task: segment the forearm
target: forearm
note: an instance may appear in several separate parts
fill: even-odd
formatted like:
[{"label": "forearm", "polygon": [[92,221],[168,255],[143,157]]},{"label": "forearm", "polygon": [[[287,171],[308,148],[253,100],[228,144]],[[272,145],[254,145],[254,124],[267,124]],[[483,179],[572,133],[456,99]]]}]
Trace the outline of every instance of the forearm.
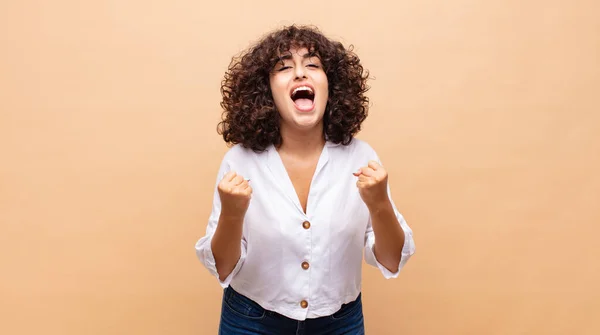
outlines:
[{"label": "forearm", "polygon": [[369,209],[371,217],[373,232],[375,236],[375,244],[373,248],[373,252],[380,263],[392,272],[396,272],[398,268],[401,259],[405,236],[404,232],[395,214],[391,201],[386,201]]},{"label": "forearm", "polygon": [[222,213],[219,219],[218,225],[211,242],[211,246],[215,261],[218,274],[221,281],[225,280],[233,270],[241,255],[241,244],[243,221],[243,217],[225,215]]}]

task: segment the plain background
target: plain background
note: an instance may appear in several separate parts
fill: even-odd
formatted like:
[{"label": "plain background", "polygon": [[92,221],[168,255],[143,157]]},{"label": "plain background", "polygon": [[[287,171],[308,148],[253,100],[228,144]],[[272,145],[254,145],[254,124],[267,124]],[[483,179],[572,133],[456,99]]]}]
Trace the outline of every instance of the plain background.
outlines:
[{"label": "plain background", "polygon": [[330,37],[353,46],[372,75],[370,116],[359,136],[376,148],[388,170],[395,201],[414,230],[417,252],[397,279],[386,281],[375,268],[364,268],[364,304],[368,334],[600,334],[600,248],[597,244],[600,220],[600,3],[596,1],[329,1],[325,2],[167,1],[4,1],[0,2],[0,334],[216,334],[222,289],[195,258],[194,243],[204,234],[218,165],[227,148],[215,129],[220,116],[220,83],[230,59],[270,30],[293,23],[316,25]]}]

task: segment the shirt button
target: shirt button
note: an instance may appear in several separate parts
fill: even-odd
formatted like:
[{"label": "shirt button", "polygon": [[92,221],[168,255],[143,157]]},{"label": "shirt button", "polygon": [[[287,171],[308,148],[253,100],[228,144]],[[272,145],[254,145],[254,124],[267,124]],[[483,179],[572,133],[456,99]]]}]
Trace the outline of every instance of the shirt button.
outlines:
[{"label": "shirt button", "polygon": [[302,300],[300,303],[300,306],[303,308],[307,308],[308,306],[308,302],[306,300]]},{"label": "shirt button", "polygon": [[309,229],[311,225],[310,222],[306,221],[304,221],[303,224],[303,228],[305,229]]},{"label": "shirt button", "polygon": [[304,270],[307,270],[309,267],[309,263],[305,261],[306,262],[301,263],[303,264],[301,265]]}]

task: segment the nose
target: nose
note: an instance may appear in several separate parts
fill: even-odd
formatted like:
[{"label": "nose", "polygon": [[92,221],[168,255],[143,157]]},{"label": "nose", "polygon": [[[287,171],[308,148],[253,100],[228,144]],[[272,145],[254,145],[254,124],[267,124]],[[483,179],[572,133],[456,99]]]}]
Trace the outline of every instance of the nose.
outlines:
[{"label": "nose", "polygon": [[304,67],[302,66],[296,66],[295,69],[295,79],[302,79],[306,78],[305,71]]}]

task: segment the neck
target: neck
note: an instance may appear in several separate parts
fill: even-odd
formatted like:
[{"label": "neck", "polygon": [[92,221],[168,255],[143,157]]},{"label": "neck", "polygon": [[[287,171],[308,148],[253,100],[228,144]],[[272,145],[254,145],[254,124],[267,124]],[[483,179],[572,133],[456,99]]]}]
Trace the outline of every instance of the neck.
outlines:
[{"label": "neck", "polygon": [[279,152],[283,152],[294,155],[306,155],[321,152],[325,144],[322,127],[316,127],[308,131],[300,131],[289,129],[283,126],[280,130],[282,139],[281,145],[277,148]]}]

